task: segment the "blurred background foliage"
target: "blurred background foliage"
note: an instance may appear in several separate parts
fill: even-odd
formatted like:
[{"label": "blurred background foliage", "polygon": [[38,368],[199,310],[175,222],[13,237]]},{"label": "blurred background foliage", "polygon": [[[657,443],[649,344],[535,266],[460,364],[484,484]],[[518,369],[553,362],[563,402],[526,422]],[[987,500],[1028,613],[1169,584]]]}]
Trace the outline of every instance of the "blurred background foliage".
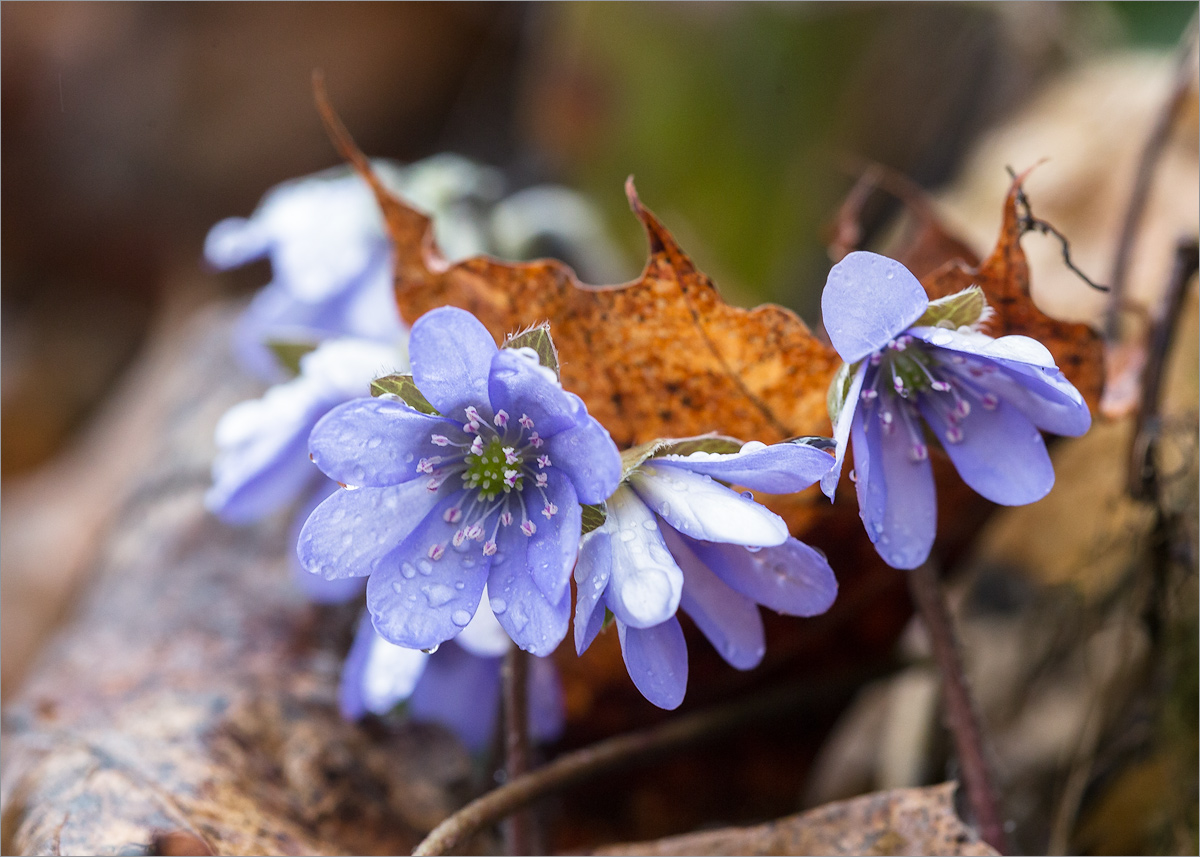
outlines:
[{"label": "blurred background foliage", "polygon": [[2,6],[3,106],[2,172],[3,474],[14,475],[44,462],[85,421],[137,351],[154,317],[231,290],[246,292],[267,280],[265,266],[222,277],[197,275],[204,231],[220,217],[248,213],[267,187],[336,162],[311,103],[311,69],[324,68],[335,103],[367,153],[408,161],[449,149],[506,169],[513,189],[540,181],[561,181],[590,192],[629,251],[624,278],[636,274],[645,246],[620,190],[627,174],[733,303],[778,301],[813,321],[826,264],[821,233],[862,159],[880,160],[931,188],[949,179],[971,139],[1029,97],[1041,79],[1073,62],[1133,46],[1169,50],[1195,8],[1187,3],[862,4],[608,4],[93,4],[53,2]]}]

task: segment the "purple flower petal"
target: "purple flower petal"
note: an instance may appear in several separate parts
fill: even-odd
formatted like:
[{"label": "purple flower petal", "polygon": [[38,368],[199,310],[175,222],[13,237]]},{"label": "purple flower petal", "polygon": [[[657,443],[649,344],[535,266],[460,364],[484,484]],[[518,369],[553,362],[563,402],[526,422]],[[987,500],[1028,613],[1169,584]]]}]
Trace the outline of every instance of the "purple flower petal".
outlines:
[{"label": "purple flower petal", "polygon": [[636,687],[649,702],[663,709],[674,709],[680,705],[685,695],[688,672],[688,661],[685,639],[678,620],[673,616],[663,623],[644,629],[628,627],[618,619],[617,625],[622,653],[628,672]]},{"label": "purple flower petal", "polygon": [[555,467],[566,473],[574,485],[579,502],[589,504],[597,504],[605,501],[615,490],[621,479],[622,467],[619,453],[609,434],[598,421],[589,416],[572,428],[554,435],[547,439],[545,448]]},{"label": "purple flower petal", "polygon": [[976,392],[990,393],[1010,403],[1041,429],[1059,435],[1080,436],[1091,427],[1090,413],[1082,396],[1054,365],[1050,352],[1035,340],[1022,336],[1007,336],[994,340],[982,335],[929,328],[914,328],[913,333],[927,342],[936,343],[930,349],[943,371],[951,373]]},{"label": "purple flower petal", "polygon": [[821,490],[832,502],[834,498],[837,485],[840,480],[845,454],[848,447],[852,423],[860,403],[859,399],[868,365],[865,361],[858,367],[851,381],[843,407],[839,414],[837,423],[834,427],[834,438],[836,446],[834,465],[821,477]]},{"label": "purple flower petal", "polygon": [[962,439],[952,443],[947,435],[950,428],[939,412],[922,401],[921,411],[967,485],[992,502],[1004,505],[1021,505],[1031,503],[1044,497],[1054,485],[1054,472],[1040,432],[1019,410],[1002,399],[992,411],[977,406],[958,424]]},{"label": "purple flower petal", "polygon": [[793,538],[781,545],[753,551],[742,546],[702,542],[682,537],[695,556],[732,589],[752,600],[782,614],[801,616],[820,615],[831,606],[837,594],[837,581],[826,559],[819,551]]},{"label": "purple flower petal", "polygon": [[445,511],[461,505],[465,492],[447,495],[422,519],[404,542],[368,579],[367,604],[379,634],[396,645],[420,649],[430,649],[455,636],[468,624],[478,608],[492,558],[484,555],[478,542],[469,539],[457,547],[451,542],[458,526],[445,520]]},{"label": "purple flower petal", "polygon": [[206,261],[217,269],[224,270],[242,265],[266,255],[271,246],[271,236],[254,220],[237,217],[230,217],[219,222],[210,229],[205,239],[204,254]]},{"label": "purple flower petal", "polygon": [[530,665],[528,680],[528,711],[530,732],[532,739],[540,743],[547,743],[558,739],[563,733],[565,726],[565,704],[563,691],[557,670],[553,661],[547,658],[535,658]]},{"label": "purple flower petal", "polygon": [[661,529],[665,540],[684,575],[684,585],[679,608],[688,614],[724,659],[733,667],[743,670],[751,669],[760,663],[765,652],[765,633],[758,607],[753,601],[730,588],[693,553],[684,537],[665,525]]},{"label": "purple flower petal", "polygon": [[492,360],[498,349],[490,333],[470,312],[452,307],[440,307],[425,314],[413,324],[408,347],[415,384],[432,406],[448,418],[465,421],[464,408],[474,404],[483,416],[490,419],[492,415],[487,407],[488,397],[488,382]]},{"label": "purple flower petal", "polygon": [[328,412],[313,428],[308,444],[314,463],[330,478],[347,485],[373,487],[392,485],[415,479],[423,475],[417,468],[419,460],[440,451],[430,443],[431,436],[454,427],[445,419],[420,413],[404,403],[376,398],[360,398],[342,404]]},{"label": "purple flower petal", "polygon": [[351,649],[343,668],[339,686],[339,707],[343,717],[349,720],[358,720],[367,713],[384,714],[409,697],[425,671],[430,657],[427,653],[395,646],[378,636],[368,615],[364,614]]},{"label": "purple flower petal", "polygon": [[829,454],[817,448],[797,443],[779,443],[768,446],[757,442],[751,442],[742,447],[741,451],[732,454],[696,453],[686,456],[664,456],[653,460],[655,466],[666,465],[675,466],[729,483],[758,491],[781,494],[798,492],[818,481],[835,463]]},{"label": "purple flower petal", "polygon": [[[295,552],[289,552],[289,563],[293,579],[310,602],[321,604],[342,604],[362,595],[366,581],[361,577],[347,577],[328,580],[319,575],[310,573],[301,565]],[[324,479],[318,488],[300,508],[294,517],[290,533],[290,544],[298,544],[303,525],[318,505],[339,488],[332,480]]]},{"label": "purple flower petal", "polygon": [[668,550],[653,514],[630,488],[621,485],[608,501],[608,516],[602,526],[594,532],[608,534],[611,548],[611,571],[605,602],[617,618],[631,627],[644,628],[655,626],[673,616],[678,607],[683,585],[683,574]]},{"label": "purple flower petal", "polygon": [[251,463],[245,455],[221,456],[214,462],[213,473],[214,482],[205,494],[205,506],[226,523],[240,525],[255,522],[290,505],[310,487],[324,481],[317,470],[305,462],[305,445],[303,435],[298,435],[269,453],[270,458]]},{"label": "purple flower petal", "polygon": [[498,551],[493,558],[488,583],[490,605],[498,620],[519,647],[536,655],[543,656],[550,654],[566,635],[570,617],[570,591],[568,586],[557,601],[550,601],[534,581],[528,569],[529,539],[514,525],[500,528],[497,538]]},{"label": "purple flower petal", "polygon": [[586,417],[586,410],[581,400],[566,393],[551,370],[540,365],[534,356],[514,349],[500,349],[492,359],[488,384],[491,406],[496,411],[505,410],[513,421],[524,415],[533,420],[533,427],[544,439],[574,427]]},{"label": "purple flower petal", "polygon": [[845,362],[853,363],[880,349],[920,318],[928,306],[928,297],[917,279],[900,263],[881,255],[855,250],[831,268],[822,297],[822,317],[832,345]]},{"label": "purple flower petal", "polygon": [[388,554],[400,546],[423,517],[439,501],[439,494],[429,491],[421,482],[410,482],[384,488],[338,489],[317,507],[301,529],[297,549],[301,564],[309,571],[329,579],[366,576],[380,568]]},{"label": "purple flower petal", "polygon": [[685,534],[702,540],[760,546],[780,544],[788,538],[787,524],[780,517],[752,499],[747,498],[704,475],[690,472],[677,463],[658,464],[655,459],[643,465],[630,476],[630,484],[646,504],[676,529]]},{"label": "purple flower petal", "polygon": [[472,655],[456,645],[446,645],[433,655],[409,699],[409,714],[415,720],[439,723],[454,732],[471,751],[478,751],[485,748],[494,736],[500,700],[500,678],[503,658],[483,658]]},{"label": "purple flower petal", "polygon": [[[912,439],[899,424],[890,434],[885,434],[877,417],[879,405],[860,407],[852,426],[860,514],[868,535],[882,558],[894,568],[914,569],[928,558],[936,533],[936,497],[931,465],[928,458],[914,460],[911,455]],[[885,393],[880,398],[898,406],[891,393]]]},{"label": "purple flower petal", "polygon": [[611,534],[599,528],[582,538],[574,573],[577,596],[574,619],[574,637],[577,653],[582,654],[590,645],[603,626],[605,611],[602,605],[611,574],[612,562]]},{"label": "purple flower petal", "polygon": [[[570,575],[578,554],[581,529],[581,510],[570,480],[564,475],[551,471],[543,495],[528,486],[524,491],[529,515],[539,526],[532,537],[521,537],[527,541],[527,569],[534,581],[551,602],[557,603],[569,588]],[[557,508],[552,517],[547,518],[544,513],[548,507]]]}]

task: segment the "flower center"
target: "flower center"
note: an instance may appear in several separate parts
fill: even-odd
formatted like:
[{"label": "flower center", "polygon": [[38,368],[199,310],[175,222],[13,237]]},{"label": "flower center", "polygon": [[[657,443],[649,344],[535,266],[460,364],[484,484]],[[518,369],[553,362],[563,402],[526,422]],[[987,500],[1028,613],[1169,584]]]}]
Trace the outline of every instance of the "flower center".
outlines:
[{"label": "flower center", "polygon": [[521,491],[523,486],[523,457],[511,447],[505,447],[499,436],[493,436],[486,444],[482,444],[482,451],[478,453],[471,452],[465,455],[462,476],[465,488],[477,490],[481,500],[490,501],[494,499],[502,492],[507,494],[513,490]]}]

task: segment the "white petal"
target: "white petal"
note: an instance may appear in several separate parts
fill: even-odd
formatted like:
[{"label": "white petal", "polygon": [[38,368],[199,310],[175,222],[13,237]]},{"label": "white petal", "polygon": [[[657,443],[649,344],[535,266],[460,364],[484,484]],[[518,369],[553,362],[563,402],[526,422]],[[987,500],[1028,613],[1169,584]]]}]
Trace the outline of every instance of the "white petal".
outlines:
[{"label": "white petal", "polygon": [[1008,335],[996,339],[981,333],[964,329],[954,330],[940,328],[914,327],[907,332],[933,345],[968,354],[991,358],[1009,360],[1048,368],[1055,365],[1053,357],[1046,347],[1036,340],[1022,335]]},{"label": "white petal", "polygon": [[612,568],[607,594],[607,605],[619,619],[633,627],[646,628],[659,624],[674,615],[678,607],[683,588],[683,574],[667,549],[653,514],[627,486],[620,486],[608,501],[606,521],[602,528],[608,532],[612,549]]},{"label": "white petal", "polygon": [[680,532],[700,540],[756,546],[774,546],[782,543],[790,536],[785,522],[773,512],[704,475],[693,473],[674,463],[655,464],[648,462],[640,467],[630,476],[630,484],[646,504]]},{"label": "white petal", "polygon": [[400,702],[408,698],[425,669],[429,654],[418,650],[395,646],[375,633],[363,675],[363,700],[367,709],[376,714],[383,714]]}]

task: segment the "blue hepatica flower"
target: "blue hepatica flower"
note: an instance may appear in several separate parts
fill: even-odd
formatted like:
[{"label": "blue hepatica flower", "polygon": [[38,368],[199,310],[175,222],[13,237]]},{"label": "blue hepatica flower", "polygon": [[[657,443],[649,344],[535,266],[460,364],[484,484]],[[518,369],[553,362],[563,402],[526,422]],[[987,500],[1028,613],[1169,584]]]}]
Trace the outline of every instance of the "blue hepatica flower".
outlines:
[{"label": "blue hepatica flower", "polygon": [[651,703],[666,709],[678,707],[685,695],[688,667],[686,646],[676,610],[686,612],[729,664],[741,670],[759,664],[765,651],[764,630],[757,604],[789,615],[810,616],[825,612],[836,597],[837,583],[824,555],[791,537],[783,519],[749,497],[721,484],[725,482],[771,493],[794,493],[816,482],[829,469],[830,455],[813,447],[790,442],[768,446],[753,441],[731,455],[703,452],[647,458],[635,468],[608,501],[606,522],[583,538],[576,570],[577,600],[574,631],[577,650],[582,654],[603,626],[607,609],[614,617],[624,660],[633,683]]},{"label": "blue hepatica flower", "polygon": [[367,603],[377,630],[389,643],[426,650],[458,635],[474,616],[486,583],[497,620],[520,647],[539,655],[549,654],[565,635],[570,617],[569,580],[580,542],[581,504],[603,503],[621,479],[621,459],[607,431],[588,414],[580,398],[563,390],[554,371],[540,364],[532,349],[499,349],[483,325],[468,312],[445,306],[429,312],[413,325],[409,347],[414,383],[435,413],[425,413],[401,401],[362,398],[335,408],[315,426],[308,444],[313,460],[327,476],[353,489],[336,491],[316,509],[301,531],[298,550],[303,566],[327,579],[368,576]]},{"label": "blue hepatica flower", "polygon": [[[484,599],[474,617],[454,640],[432,653],[396,646],[380,637],[365,614],[343,669],[338,698],[343,716],[350,720],[360,720],[366,713],[385,714],[404,701],[407,713],[413,720],[439,723],[455,732],[471,750],[482,750],[493,737],[499,708],[503,657],[513,645]],[[553,741],[561,735],[565,720],[562,690],[554,664],[550,659],[537,658],[531,662],[528,685],[528,706],[531,736],[538,741]]]},{"label": "blue hepatica flower", "polygon": [[1076,437],[1089,429],[1091,416],[1081,395],[1064,377],[1045,346],[1026,336],[988,337],[975,329],[989,314],[981,291],[975,287],[931,304],[918,280],[898,262],[870,252],[852,252],[832,268],[822,298],[822,314],[833,346],[846,363],[830,390],[830,415],[835,427],[836,465],[822,480],[822,489],[832,499],[848,443],[855,448],[855,478],[861,518],[880,556],[894,568],[915,568],[928,557],[936,532],[936,499],[925,426],[940,443],[967,485],[989,500],[1002,505],[1029,504],[1046,495],[1054,483],[1054,472],[1039,430]]},{"label": "blue hepatica flower", "polygon": [[[318,420],[334,406],[368,393],[372,379],[407,367],[407,361],[398,347],[365,340],[342,338],[328,340],[300,359],[300,372],[294,379],[271,387],[261,398],[241,402],[230,409],[217,424],[215,436],[218,452],[212,467],[213,483],[204,497],[207,508],[228,524],[242,525],[259,521],[304,499],[295,532],[319,502],[338,486],[310,465],[307,448],[308,436]],[[360,590],[357,581],[325,582],[301,571],[295,577],[313,601],[341,601]]]},{"label": "blue hepatica flower", "polygon": [[[269,191],[250,218],[228,218],[213,226],[206,239],[205,256],[214,267],[227,270],[264,257],[270,258],[273,280],[256,295],[234,330],[234,351],[245,369],[262,380],[279,381],[287,375],[268,346],[271,341],[313,344],[331,336],[351,336],[391,342],[404,331],[393,296],[393,252],[374,195],[363,178],[343,167],[282,184]],[[381,160],[372,164],[383,183],[434,214],[438,243],[449,258],[459,258],[487,251],[486,237],[467,201],[473,199],[496,200],[501,182],[499,174],[455,155],[439,155],[405,168]]]}]

